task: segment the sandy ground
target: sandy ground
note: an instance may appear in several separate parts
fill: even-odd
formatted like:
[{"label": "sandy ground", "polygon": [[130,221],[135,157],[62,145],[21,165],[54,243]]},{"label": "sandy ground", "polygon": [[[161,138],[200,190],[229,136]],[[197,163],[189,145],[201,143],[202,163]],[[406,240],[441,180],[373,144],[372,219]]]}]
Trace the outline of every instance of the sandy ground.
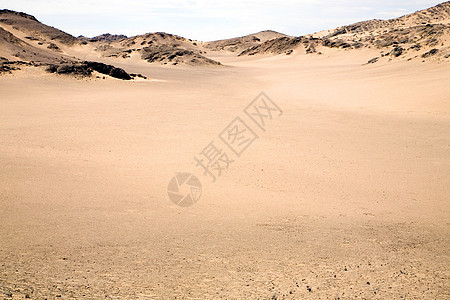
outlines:
[{"label": "sandy ground", "polygon": [[[227,66],[205,68],[151,66],[136,62],[118,65],[158,80],[127,82],[112,80],[78,80],[35,72],[21,72],[0,77],[0,298],[67,299],[71,298],[104,299],[450,299],[449,245],[450,241],[450,101],[450,68],[446,64],[407,62],[361,66],[373,54],[339,52],[332,57],[299,55],[258,58],[220,58]],[[237,115],[246,121],[243,110],[261,91],[265,91],[283,110],[283,115],[270,121],[265,132],[255,130],[260,137],[239,157],[234,157],[217,136]],[[180,208],[169,201],[166,186],[176,172],[191,172],[201,180],[203,187],[201,200],[189,208]],[[213,140],[235,160],[214,184],[196,165],[194,158]]]}]

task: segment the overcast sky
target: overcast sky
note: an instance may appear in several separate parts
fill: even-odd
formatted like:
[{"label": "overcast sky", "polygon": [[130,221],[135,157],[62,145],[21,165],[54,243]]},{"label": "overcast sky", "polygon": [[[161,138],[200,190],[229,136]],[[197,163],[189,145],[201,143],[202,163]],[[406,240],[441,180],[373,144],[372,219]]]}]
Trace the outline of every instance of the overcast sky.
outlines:
[{"label": "overcast sky", "polygon": [[203,41],[234,37],[269,29],[296,36],[315,32],[369,19],[387,19],[397,17],[439,4],[444,1],[420,0],[376,0],[372,1],[342,0],[240,0],[217,1],[197,0],[111,0],[107,1],[103,0],[0,0],[0,7],[28,13],[33,15],[43,23],[56,27],[73,35],[95,36],[104,33],[124,34],[129,36],[150,32],[163,31]]}]

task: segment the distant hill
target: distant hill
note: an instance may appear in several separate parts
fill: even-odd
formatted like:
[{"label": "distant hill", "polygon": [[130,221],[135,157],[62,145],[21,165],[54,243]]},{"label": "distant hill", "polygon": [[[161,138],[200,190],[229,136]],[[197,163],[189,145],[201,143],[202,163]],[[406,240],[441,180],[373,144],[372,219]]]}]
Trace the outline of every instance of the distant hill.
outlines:
[{"label": "distant hill", "polygon": [[267,30],[240,37],[207,42],[202,42],[163,32],[148,33],[131,37],[106,33],[92,38],[82,36],[76,37],[58,29],[41,23],[35,17],[25,13],[4,9],[0,11],[0,63],[4,64],[16,61],[49,64],[79,64],[85,61],[85,57],[94,57],[97,61],[125,60],[133,58],[147,63],[169,65],[210,66],[222,65],[213,58],[223,54],[240,56],[257,55],[303,54],[316,55],[332,53],[331,49],[346,51],[354,51],[364,49],[375,49],[378,56],[373,57],[368,63],[376,63],[383,60],[413,60],[411,59],[450,61],[450,0],[436,6],[394,19],[365,21],[299,37],[293,37],[275,31]]},{"label": "distant hill", "polygon": [[288,37],[287,35],[269,30],[268,30],[240,37],[214,41],[204,43],[205,48],[215,51],[219,51],[223,50],[233,52],[241,52],[246,49],[259,45],[267,41],[272,40],[277,38]]},{"label": "distant hill", "polygon": [[372,20],[360,22],[350,25],[339,27],[332,32],[329,36],[335,36],[343,34],[361,33],[368,32],[379,32],[383,30],[395,28],[396,29],[401,29],[430,24],[450,24],[450,1],[447,1],[436,6],[394,19],[386,20]]},{"label": "distant hill", "polygon": [[283,37],[268,41],[244,50],[238,55],[279,54],[290,54],[294,51],[310,54],[320,54],[330,48],[349,50],[354,49],[374,48],[379,50],[380,55],[369,62],[374,63],[383,59],[429,59],[434,58],[447,60],[450,56],[450,0],[434,7],[416,12],[399,18],[388,20],[372,20],[339,27],[335,29],[300,37]]},{"label": "distant hill", "polygon": [[95,43],[96,51],[105,57],[112,57],[125,59],[135,55],[150,63],[177,65],[220,65],[220,63],[204,56],[204,52],[200,42],[164,32],[157,32],[155,33],[148,33],[123,39],[117,39],[112,41],[100,40],[100,43]]},{"label": "distant hill", "polygon": [[82,36],[79,36],[78,39],[85,42],[89,41],[90,42],[112,42],[119,41],[129,38],[125,35],[119,35],[107,33],[104,34],[103,34],[90,38]]}]

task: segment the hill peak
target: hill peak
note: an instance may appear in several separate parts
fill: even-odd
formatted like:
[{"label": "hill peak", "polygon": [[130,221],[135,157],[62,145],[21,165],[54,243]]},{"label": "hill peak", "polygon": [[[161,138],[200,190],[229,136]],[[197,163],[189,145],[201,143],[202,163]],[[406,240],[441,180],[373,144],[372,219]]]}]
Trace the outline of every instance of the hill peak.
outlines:
[{"label": "hill peak", "polygon": [[19,16],[30,20],[35,20],[33,21],[39,22],[34,16],[21,12],[19,12],[11,10],[6,9],[2,9],[1,11],[0,9],[0,15],[6,14]]}]

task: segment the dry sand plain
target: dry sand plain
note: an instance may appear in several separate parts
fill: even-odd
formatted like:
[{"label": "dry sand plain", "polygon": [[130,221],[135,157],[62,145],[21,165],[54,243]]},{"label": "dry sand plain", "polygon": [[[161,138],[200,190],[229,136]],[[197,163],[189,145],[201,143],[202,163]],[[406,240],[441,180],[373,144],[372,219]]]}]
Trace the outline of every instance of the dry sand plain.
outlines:
[{"label": "dry sand plain", "polygon": [[[404,61],[362,66],[374,54],[369,51],[340,52],[319,56],[216,57],[226,66],[212,67],[153,66],[137,60],[118,65],[147,76],[153,80],[129,82],[117,80],[81,80],[44,73],[35,69],[2,76],[0,80],[0,298],[69,299],[75,298],[100,299],[450,299],[449,243],[450,145],[450,69],[447,64]],[[260,91],[265,91],[283,110],[283,116],[273,119],[257,140],[213,184],[192,159],[227,126]],[[193,207],[181,208],[169,201],[166,185],[176,172],[190,172],[198,176],[203,186],[202,198]]]}]

